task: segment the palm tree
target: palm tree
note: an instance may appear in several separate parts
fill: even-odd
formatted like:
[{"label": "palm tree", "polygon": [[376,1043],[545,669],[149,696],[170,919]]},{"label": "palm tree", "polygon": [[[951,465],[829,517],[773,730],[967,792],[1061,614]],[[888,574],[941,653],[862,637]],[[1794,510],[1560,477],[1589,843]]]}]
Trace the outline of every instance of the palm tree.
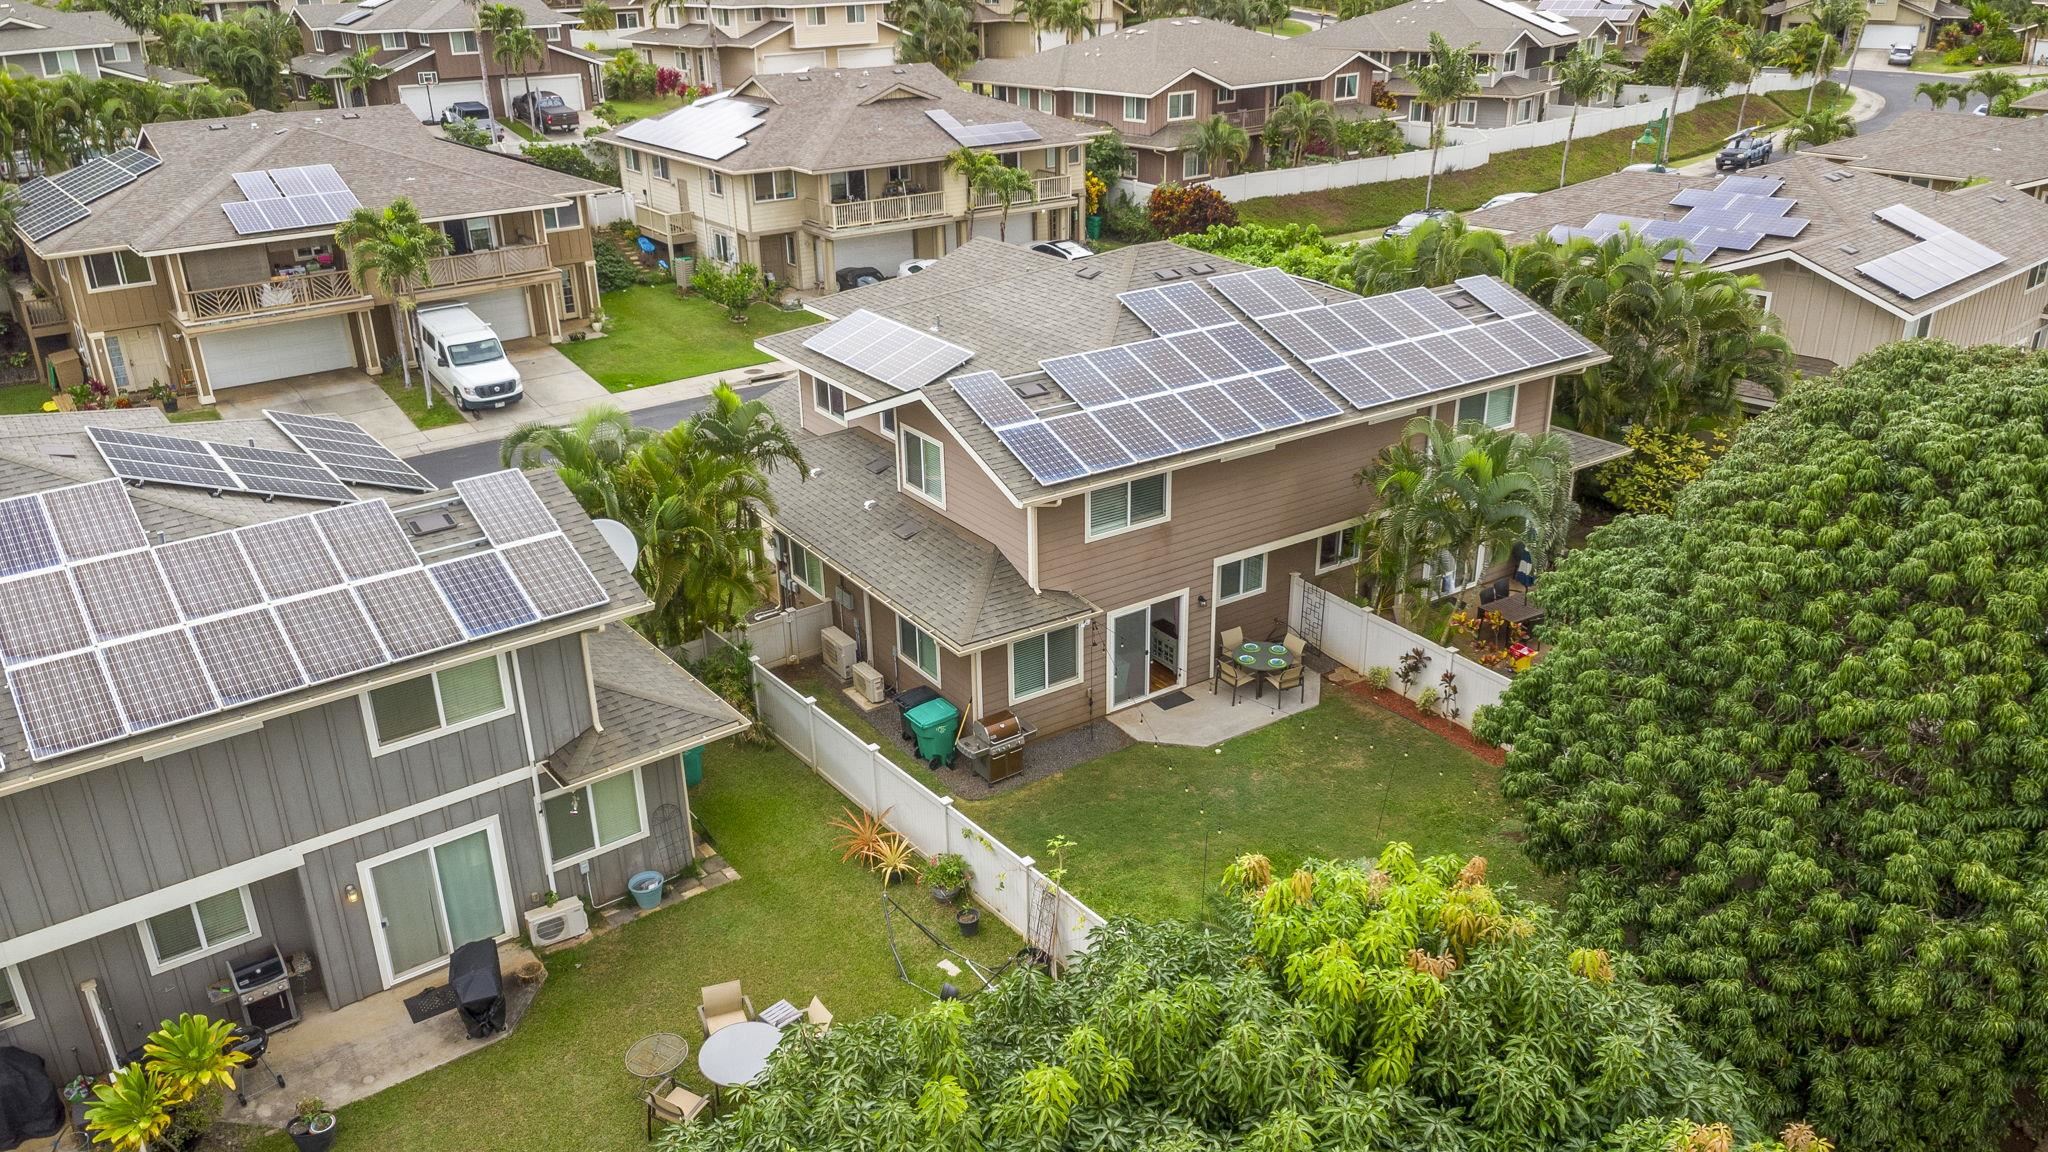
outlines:
[{"label": "palm tree", "polygon": [[1856,135],[1856,124],[1845,112],[1823,107],[1820,111],[1806,113],[1791,122],[1785,137],[1789,151],[1801,144],[1817,145]]},{"label": "palm tree", "polygon": [[1868,16],[1864,0],[1822,0],[1814,10],[1814,22],[1822,27],[1836,44],[1835,59],[1846,53],[1849,63],[1845,84],[1853,84],[1855,63],[1855,47],[1867,22]]},{"label": "palm tree", "polygon": [[745,399],[723,382],[714,386],[708,406],[693,417],[698,435],[706,439],[713,450],[747,459],[766,472],[774,472],[778,464],[789,464],[802,479],[809,471],[796,441],[777,419],[771,406],[766,401]]},{"label": "palm tree", "polygon": [[951,0],[902,0],[902,30],[898,43],[898,59],[906,63],[927,62],[938,68],[950,77],[955,77],[973,63],[976,55],[977,40],[967,10]]},{"label": "palm tree", "polygon": [[979,193],[986,188],[992,188],[993,182],[999,178],[994,173],[1007,168],[996,155],[963,146],[950,153],[945,162],[947,170],[962,175],[966,186],[968,213],[968,236],[974,236],[974,220],[979,207]]},{"label": "palm tree", "polygon": [[1733,53],[1742,65],[1744,82],[1735,126],[1739,129],[1746,124],[1746,109],[1756,78],[1765,67],[1775,61],[1781,36],[1746,24],[1735,31],[1732,37]]},{"label": "palm tree", "polygon": [[1798,26],[1781,38],[1780,59],[1794,79],[1813,78],[1813,83],[1808,89],[1805,111],[1810,112],[1819,83],[1831,70],[1836,48],[1835,40],[1817,23],[1811,22]]},{"label": "palm tree", "polygon": [[[401,369],[406,387],[411,387],[408,353],[415,342],[410,321],[417,304],[416,290],[432,284],[432,260],[448,253],[452,245],[446,233],[423,222],[411,200],[400,196],[381,212],[367,207],[358,208],[336,228],[336,243],[347,255],[350,279],[359,290],[369,291],[373,283],[390,297]],[[432,387],[425,388],[427,406],[432,407]]]},{"label": "palm tree", "polygon": [[1432,206],[1434,182],[1450,109],[1459,101],[1479,91],[1478,71],[1472,45],[1453,49],[1439,32],[1431,32],[1428,64],[1408,68],[1406,78],[1416,89],[1414,100],[1422,102],[1430,111],[1431,121],[1430,135],[1431,163],[1425,187],[1425,211]]},{"label": "palm tree", "polygon": [[1915,95],[1927,97],[1933,110],[1939,110],[1952,100],[1957,104],[1959,110],[1966,107],[1971,88],[1963,84],[1939,81],[1930,81],[1916,85]]},{"label": "palm tree", "polygon": [[389,75],[389,70],[375,62],[373,49],[364,47],[351,55],[341,66],[341,71],[335,75],[335,83],[339,87],[340,105],[345,108],[368,102],[366,95],[369,85]]},{"label": "palm tree", "polygon": [[1566,185],[1571,144],[1580,107],[1619,92],[1626,76],[1619,53],[1590,37],[1554,65],[1553,78],[1562,93],[1572,100],[1572,109],[1564,142],[1558,187]]},{"label": "palm tree", "polygon": [[1996,70],[1985,70],[1975,74],[1965,85],[1965,91],[1981,93],[1987,99],[1987,111],[1991,114],[2002,114],[2000,107],[2001,99],[2008,101],[2024,91],[2027,85],[2010,73]]},{"label": "palm tree", "polygon": [[541,423],[523,424],[506,437],[501,446],[501,462],[504,467],[529,468],[552,460],[559,476],[591,515],[621,520],[617,494],[611,487],[611,478],[640,445],[652,437],[653,431],[633,424],[630,414],[612,405],[600,405],[584,410],[575,423],[564,427]]},{"label": "palm tree", "polygon": [[1094,34],[1097,26],[1094,15],[1094,4],[1089,0],[1055,0],[1046,30],[1062,32],[1068,44],[1079,42]]},{"label": "palm tree", "polygon": [[517,28],[526,28],[526,16],[522,10],[510,4],[480,0],[466,0],[476,5],[474,31],[478,41],[478,56],[480,76],[485,93],[485,103],[494,109],[501,105],[492,99],[490,77],[487,63],[494,55],[489,43]]},{"label": "palm tree", "polygon": [[1183,143],[1183,147],[1201,157],[1208,171],[1215,175],[1226,175],[1226,169],[1235,170],[1249,154],[1250,138],[1247,132],[1220,113],[1199,122],[1192,133]]},{"label": "palm tree", "polygon": [[1036,199],[1036,182],[1030,173],[1020,168],[1007,166],[998,161],[994,167],[987,170],[982,180],[982,188],[993,194],[1000,203],[998,239],[1007,242],[1007,222],[1013,205],[1019,198]]},{"label": "palm tree", "polygon": [[1287,93],[1271,111],[1265,127],[1265,135],[1269,144],[1283,149],[1288,167],[1299,167],[1313,142],[1320,140],[1334,147],[1338,138],[1338,122],[1332,104],[1298,91]]},{"label": "palm tree", "polygon": [[492,56],[506,74],[520,74],[524,81],[525,97],[528,101],[529,120],[535,128],[539,127],[537,109],[532,100],[531,79],[529,61],[536,64],[544,58],[545,50],[539,39],[531,29],[522,24],[495,35],[493,45]]},{"label": "palm tree", "polygon": [[604,0],[585,0],[578,11],[578,23],[584,29],[590,31],[608,31],[617,27],[617,16],[615,10]]},{"label": "palm tree", "polygon": [[1358,244],[1347,271],[1355,291],[1364,296],[1417,287],[1447,286],[1462,277],[1481,275],[1507,277],[1512,251],[1499,232],[1469,229],[1462,219],[1454,216],[1446,220],[1428,220],[1405,236],[1380,238],[1368,244]]},{"label": "palm tree", "polygon": [[1723,0],[1694,0],[1689,4],[1671,4],[1655,10],[1642,22],[1645,34],[1668,45],[1666,50],[1679,52],[1679,63],[1674,76],[1665,130],[1660,143],[1658,163],[1660,167],[1668,163],[1671,133],[1676,122],[1678,98],[1693,64],[1726,55],[1728,21],[1718,13]]}]

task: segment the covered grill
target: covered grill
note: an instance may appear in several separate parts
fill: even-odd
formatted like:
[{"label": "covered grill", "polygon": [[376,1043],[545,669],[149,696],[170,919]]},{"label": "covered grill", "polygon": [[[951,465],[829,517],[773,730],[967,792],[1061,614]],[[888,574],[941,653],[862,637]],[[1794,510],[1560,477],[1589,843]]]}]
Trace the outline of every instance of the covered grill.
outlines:
[{"label": "covered grill", "polygon": [[0,1047],[0,1146],[9,1147],[58,1134],[64,1125],[65,1111],[54,1084],[41,1057],[19,1047]]},{"label": "covered grill", "polygon": [[505,1026],[506,1006],[496,944],[493,940],[483,939],[464,943],[453,952],[449,965],[449,985],[458,1000],[458,1011],[470,1038],[482,1038],[503,1030]]},{"label": "covered grill", "polygon": [[1012,711],[1004,710],[983,717],[976,722],[972,732],[959,743],[959,751],[969,758],[977,775],[992,783],[1001,781],[1023,771],[1022,751],[1035,730],[1028,728]]}]

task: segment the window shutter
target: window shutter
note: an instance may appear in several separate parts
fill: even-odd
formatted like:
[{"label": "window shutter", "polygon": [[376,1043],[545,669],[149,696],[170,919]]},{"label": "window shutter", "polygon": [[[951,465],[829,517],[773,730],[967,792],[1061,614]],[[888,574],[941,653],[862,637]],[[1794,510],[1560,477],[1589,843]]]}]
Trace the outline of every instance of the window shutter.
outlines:
[{"label": "window shutter", "polygon": [[1129,522],[1136,525],[1165,516],[1166,480],[1165,473],[1135,481],[1130,484],[1129,507]]},{"label": "window shutter", "polygon": [[1013,696],[1021,696],[1042,690],[1047,683],[1046,666],[1046,637],[1035,637],[1012,644],[1012,679],[1011,692]]},{"label": "window shutter", "polygon": [[1046,638],[1046,683],[1062,683],[1078,676],[1078,625],[1048,634]]},{"label": "window shutter", "polygon": [[505,702],[497,657],[488,658],[439,672],[444,722],[451,725],[494,711],[504,706]]},{"label": "window shutter", "polygon": [[1089,525],[1091,533],[1100,534],[1124,527],[1129,522],[1127,517],[1129,489],[1125,484],[1093,491],[1089,496]]}]

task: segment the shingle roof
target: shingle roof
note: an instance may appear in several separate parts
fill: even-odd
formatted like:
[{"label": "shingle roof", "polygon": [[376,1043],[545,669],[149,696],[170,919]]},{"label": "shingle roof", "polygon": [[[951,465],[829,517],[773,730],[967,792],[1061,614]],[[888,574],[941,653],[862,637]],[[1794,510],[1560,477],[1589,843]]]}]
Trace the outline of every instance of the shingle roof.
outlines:
[{"label": "shingle roof", "polygon": [[2012,102],[2013,108],[2025,111],[2048,112],[2048,89],[2042,89]]},{"label": "shingle roof", "polygon": [[1803,149],[1807,154],[1839,160],[1854,168],[1875,172],[1947,180],[1984,179],[2026,188],[2048,181],[2048,119],[1977,116],[1965,113],[1914,109],[1905,111],[1882,130]]},{"label": "shingle roof", "polygon": [[[2048,260],[2048,204],[2010,188],[1985,184],[1942,194],[1882,175],[1851,171],[1804,151],[1758,173],[1786,181],[1778,195],[1799,201],[1790,214],[1812,221],[1798,238],[1764,238],[1748,253],[1719,249],[1707,260],[1710,265],[1748,264],[1797,252],[1798,258],[1857,288],[1903,316],[1916,316]],[[1714,188],[1722,176],[1622,171],[1464,217],[1469,225],[1525,238],[1544,233],[1554,226],[1583,227],[1594,215],[1605,212],[1644,218],[1678,219],[1686,213],[1669,202],[1683,188]],[[1916,238],[1873,217],[1878,208],[1905,204],[2005,255],[2005,262],[1914,301],[1905,300],[1855,270],[1858,265],[1917,244]]]},{"label": "shingle roof", "polygon": [[1151,97],[1194,71],[1224,86],[1238,88],[1314,80],[1332,74],[1358,55],[1328,42],[1310,43],[1315,37],[1279,38],[1219,21],[1190,17],[1155,20],[1023,57],[980,60],[963,74],[963,80],[978,83],[1099,92]]},{"label": "shingle roof", "polygon": [[94,48],[104,45],[139,42],[141,37],[112,15],[93,11],[65,11],[25,2],[0,3],[0,56],[68,48]]},{"label": "shingle roof", "polygon": [[102,73],[142,82],[146,82],[175,87],[209,83],[206,77],[181,71],[161,65],[135,62],[110,63],[102,61],[99,67]]},{"label": "shingle roof", "polygon": [[149,124],[142,131],[141,148],[158,156],[163,163],[125,187],[91,203],[89,216],[33,245],[45,257],[128,246],[144,254],[235,243],[240,240],[219,204],[244,198],[231,177],[237,172],[331,163],[363,204],[378,208],[408,196],[427,220],[550,206],[573,194],[601,191],[604,186],[504,155],[467,148],[434,135],[402,104],[350,110],[251,114],[223,121],[199,120]]},{"label": "shingle roof", "polygon": [[1430,33],[1439,33],[1454,47],[1476,45],[1478,51],[1496,53],[1509,49],[1523,39],[1544,47],[1578,42],[1585,35],[1555,15],[1541,14],[1507,0],[1409,0],[1402,4],[1333,24],[1298,37],[1303,44],[1344,48],[1378,54],[1428,50]]},{"label": "shingle roof", "polygon": [[[811,172],[942,160],[961,145],[926,114],[944,109],[966,125],[1022,121],[1041,137],[1020,147],[1041,148],[1080,143],[1103,130],[966,92],[929,64],[911,64],[891,67],[757,75],[725,98],[763,107],[760,125],[744,134],[740,148],[717,162],[676,151],[692,161],[735,173],[790,168]],[[701,101],[655,118],[634,122],[605,134],[601,139],[646,148],[717,112],[717,101]]]},{"label": "shingle roof", "polygon": [[[456,31],[473,29],[476,23],[475,8],[465,0],[387,0],[368,15],[345,26],[349,34],[365,34],[392,31]],[[335,28],[344,16],[364,10],[357,3],[319,3],[290,6],[286,9],[312,29]],[[507,0],[528,15],[528,27],[539,28],[576,25],[579,21],[575,13],[554,10],[540,0]]]},{"label": "shingle roof", "polygon": [[[828,559],[952,650],[966,650],[1092,615],[1097,609],[1083,598],[1066,592],[1035,592],[997,548],[917,503],[898,489],[893,452],[857,430],[821,436],[799,430],[797,437],[806,462],[820,473],[809,480],[788,468],[768,474],[777,507],[771,518],[779,528]],[[798,428],[799,388],[783,384],[768,395],[787,427]],[[904,540],[900,532],[914,526],[916,532]],[[888,464],[878,472],[870,467],[879,461]]]},{"label": "shingle roof", "polygon": [[678,47],[709,47],[726,39],[707,24],[692,23],[671,27],[647,27],[616,37],[620,42],[637,46]]},{"label": "shingle roof", "polygon": [[1570,452],[1570,470],[1575,471],[1624,457],[1632,453],[1634,449],[1625,445],[1587,435],[1572,429],[1556,428],[1554,432],[1568,445]]},{"label": "shingle roof", "polygon": [[620,624],[587,635],[599,725],[585,730],[546,759],[549,774],[570,785],[608,770],[638,765],[728,736],[749,726],[746,718],[629,627]]}]

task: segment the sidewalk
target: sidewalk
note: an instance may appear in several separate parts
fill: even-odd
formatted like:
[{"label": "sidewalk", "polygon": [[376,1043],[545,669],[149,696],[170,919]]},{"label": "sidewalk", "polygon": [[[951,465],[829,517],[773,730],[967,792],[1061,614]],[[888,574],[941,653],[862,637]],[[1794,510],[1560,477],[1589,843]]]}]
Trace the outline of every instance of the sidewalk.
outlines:
[{"label": "sidewalk", "polygon": [[[1848,90],[1853,100],[1847,116],[1859,124],[1869,121],[1882,113],[1887,106],[1886,97],[1863,87],[1853,87]],[[1710,154],[1683,165],[1673,166],[1676,171],[1685,175],[1712,175],[1716,172],[1714,156]],[[1777,141],[1777,156],[1787,155],[1782,129],[1772,132]]]}]

